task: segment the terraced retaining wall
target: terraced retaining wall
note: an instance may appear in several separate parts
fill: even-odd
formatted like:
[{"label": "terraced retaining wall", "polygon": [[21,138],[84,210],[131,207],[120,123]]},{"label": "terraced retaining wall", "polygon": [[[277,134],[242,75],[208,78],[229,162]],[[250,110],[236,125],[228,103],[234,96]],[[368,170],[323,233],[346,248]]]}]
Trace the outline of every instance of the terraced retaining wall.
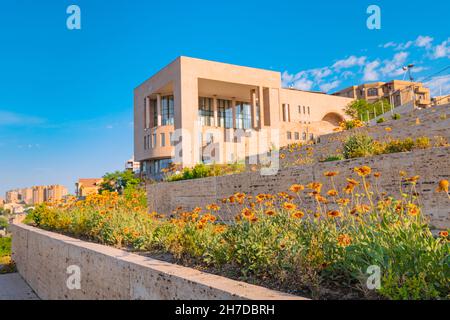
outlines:
[{"label": "terraced retaining wall", "polygon": [[[41,299],[187,299],[191,300],[202,299],[299,299],[303,298],[236,281],[223,277],[205,273],[191,268],[184,267],[134,254],[114,248],[84,241],[21,224],[11,224],[13,258],[20,274]],[[74,277],[76,273],[75,268],[79,268],[80,286],[77,290]]]},{"label": "terraced retaining wall", "polygon": [[[383,173],[377,181],[381,190],[398,197],[401,181],[399,171],[404,171],[411,175],[421,175],[416,187],[423,207],[423,212],[430,217],[431,225],[436,228],[441,229],[450,227],[450,201],[445,193],[435,193],[436,185],[440,179],[450,179],[450,146],[409,152],[382,155],[366,158],[361,158],[299,166],[294,166],[280,169],[278,174],[270,176],[261,176],[259,172],[249,172],[234,175],[152,184],[147,186],[148,202],[150,210],[160,213],[170,214],[174,209],[180,206],[187,210],[191,210],[197,206],[204,206],[218,201],[237,192],[243,192],[253,195],[260,193],[275,193],[287,190],[292,184],[297,183],[305,184],[314,181],[324,182],[324,190],[332,189],[327,178],[322,175],[324,171],[337,171],[341,173],[334,179],[337,186],[340,190],[346,183],[346,177],[354,176],[353,168],[357,166],[368,165],[375,171]],[[226,221],[231,221],[236,213],[230,213],[226,210],[221,210],[220,217]],[[314,210],[315,204],[311,198],[306,197],[302,208]]]}]

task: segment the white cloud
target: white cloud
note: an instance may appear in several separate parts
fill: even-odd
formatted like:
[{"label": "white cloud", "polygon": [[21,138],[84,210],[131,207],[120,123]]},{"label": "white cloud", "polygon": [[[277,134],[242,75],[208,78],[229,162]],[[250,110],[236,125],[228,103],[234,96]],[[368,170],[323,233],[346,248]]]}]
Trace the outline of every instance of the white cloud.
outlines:
[{"label": "white cloud", "polygon": [[444,41],[440,44],[434,47],[433,51],[432,58],[436,59],[444,57],[446,57],[450,58],[450,38]]},{"label": "white cloud", "polygon": [[315,81],[317,82],[321,82],[323,78],[324,78],[332,74],[332,72],[328,67],[324,67],[324,68],[313,69],[309,71],[314,78]]},{"label": "white cloud", "polygon": [[375,81],[379,79],[379,75],[377,70],[375,70],[379,67],[380,63],[380,62],[376,60],[366,64],[365,68],[364,66],[363,76],[363,80],[366,81]]},{"label": "white cloud", "polygon": [[320,90],[327,93],[333,89],[337,88],[340,84],[340,81],[338,80],[333,81],[328,83],[325,83],[319,86]]},{"label": "white cloud", "polygon": [[450,94],[450,75],[447,75],[443,76],[438,76],[434,77],[430,80],[425,83],[425,86],[429,87],[430,89],[431,96],[444,95]]},{"label": "white cloud", "polygon": [[398,45],[394,42],[390,41],[391,42],[388,42],[384,44],[379,45],[379,47],[387,48],[391,47],[395,47]]},{"label": "white cloud", "polygon": [[4,111],[0,110],[0,125],[2,125],[7,126],[5,125],[14,126],[27,125],[40,124],[44,122],[44,119],[43,119],[37,117],[25,115],[7,111]]},{"label": "white cloud", "polygon": [[401,43],[397,45],[397,47],[393,50],[403,50],[407,49],[413,45],[415,43],[412,41],[408,41],[405,43]]},{"label": "white cloud", "polygon": [[418,47],[424,47],[428,49],[431,47],[431,44],[433,40],[433,38],[429,36],[423,36],[419,35],[417,39],[415,41],[415,45]]},{"label": "white cloud", "polygon": [[390,60],[384,60],[383,62],[384,66],[380,69],[381,73],[386,76],[397,76],[403,73],[402,66],[404,66],[405,62],[409,55],[407,52],[402,51],[394,55],[394,57]]},{"label": "white cloud", "polygon": [[337,71],[341,69],[351,68],[355,66],[361,66],[365,64],[366,58],[365,56],[357,57],[353,55],[349,57],[348,58],[336,61],[331,67]]}]

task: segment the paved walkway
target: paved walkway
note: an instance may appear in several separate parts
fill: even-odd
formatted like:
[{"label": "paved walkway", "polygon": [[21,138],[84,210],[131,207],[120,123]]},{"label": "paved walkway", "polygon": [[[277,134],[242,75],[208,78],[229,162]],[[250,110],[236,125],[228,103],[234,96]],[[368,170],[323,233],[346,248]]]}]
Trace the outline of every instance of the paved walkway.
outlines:
[{"label": "paved walkway", "polygon": [[31,288],[30,288],[18,273],[12,273],[10,274],[0,275],[0,300],[38,300],[38,298]]}]

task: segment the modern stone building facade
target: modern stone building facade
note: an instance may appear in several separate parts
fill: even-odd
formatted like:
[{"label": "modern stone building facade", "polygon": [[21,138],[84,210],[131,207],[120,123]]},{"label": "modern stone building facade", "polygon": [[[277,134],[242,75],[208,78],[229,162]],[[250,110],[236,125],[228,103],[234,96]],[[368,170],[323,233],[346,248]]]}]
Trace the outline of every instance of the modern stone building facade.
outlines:
[{"label": "modern stone building facade", "polygon": [[282,88],[280,72],[239,66],[185,57],[179,57],[135,89],[134,96],[134,141],[135,159],[141,163],[141,170],[147,177],[157,177],[163,168],[171,162],[189,166],[202,162],[228,163],[241,160],[249,156],[266,152],[273,148],[296,142],[307,141],[325,133],[331,132],[345,117],[343,108],[354,99],[329,95],[323,93],[302,91]]}]

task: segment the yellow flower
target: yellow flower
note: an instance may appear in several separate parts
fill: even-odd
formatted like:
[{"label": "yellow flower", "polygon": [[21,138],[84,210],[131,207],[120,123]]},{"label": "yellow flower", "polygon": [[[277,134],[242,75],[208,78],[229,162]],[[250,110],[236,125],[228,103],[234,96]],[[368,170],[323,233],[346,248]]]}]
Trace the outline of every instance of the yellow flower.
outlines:
[{"label": "yellow flower", "polygon": [[449,181],[444,179],[442,181],[441,179],[436,190],[436,192],[447,192],[448,194],[449,190]]},{"label": "yellow flower", "polygon": [[294,210],[298,207],[294,204],[289,202],[284,202],[283,204],[283,208],[287,210]]},{"label": "yellow flower", "polygon": [[363,166],[361,167],[355,167],[354,170],[358,175],[364,177],[370,174],[371,172],[371,168],[367,166]]},{"label": "yellow flower", "polygon": [[294,184],[288,189],[291,191],[295,193],[299,193],[297,192],[304,190],[304,186],[299,184]]},{"label": "yellow flower", "polygon": [[375,174],[374,172],[374,177],[377,178],[378,178],[382,175],[381,174],[380,172],[376,172]]},{"label": "yellow flower", "polygon": [[338,202],[336,203],[346,206],[350,201],[350,199],[346,198],[341,198],[335,201]]},{"label": "yellow flower", "polygon": [[293,218],[299,219],[303,217],[304,216],[304,212],[300,211],[295,211],[292,215]]},{"label": "yellow flower", "polygon": [[207,206],[206,205],[207,210],[217,211],[221,209],[220,208],[217,204],[211,204]]},{"label": "yellow flower", "polygon": [[385,130],[387,132],[391,132],[392,130],[392,128],[388,127],[386,127]]},{"label": "yellow flower", "polygon": [[408,214],[412,216],[417,216],[420,212],[420,208],[419,208],[414,204],[409,204],[407,205],[408,209]]},{"label": "yellow flower", "polygon": [[265,214],[271,216],[275,215],[275,211],[270,209],[268,210],[267,211],[266,209]]},{"label": "yellow flower", "polygon": [[420,177],[420,176],[417,175],[406,179],[405,179],[407,182],[411,182],[412,184],[416,184]]},{"label": "yellow flower", "polygon": [[338,236],[338,244],[339,246],[346,247],[350,245],[352,241],[352,238],[347,234],[342,234]]},{"label": "yellow flower", "polygon": [[253,216],[253,211],[248,208],[243,208],[245,209],[242,209],[241,213],[244,217],[248,218],[252,216]]}]

